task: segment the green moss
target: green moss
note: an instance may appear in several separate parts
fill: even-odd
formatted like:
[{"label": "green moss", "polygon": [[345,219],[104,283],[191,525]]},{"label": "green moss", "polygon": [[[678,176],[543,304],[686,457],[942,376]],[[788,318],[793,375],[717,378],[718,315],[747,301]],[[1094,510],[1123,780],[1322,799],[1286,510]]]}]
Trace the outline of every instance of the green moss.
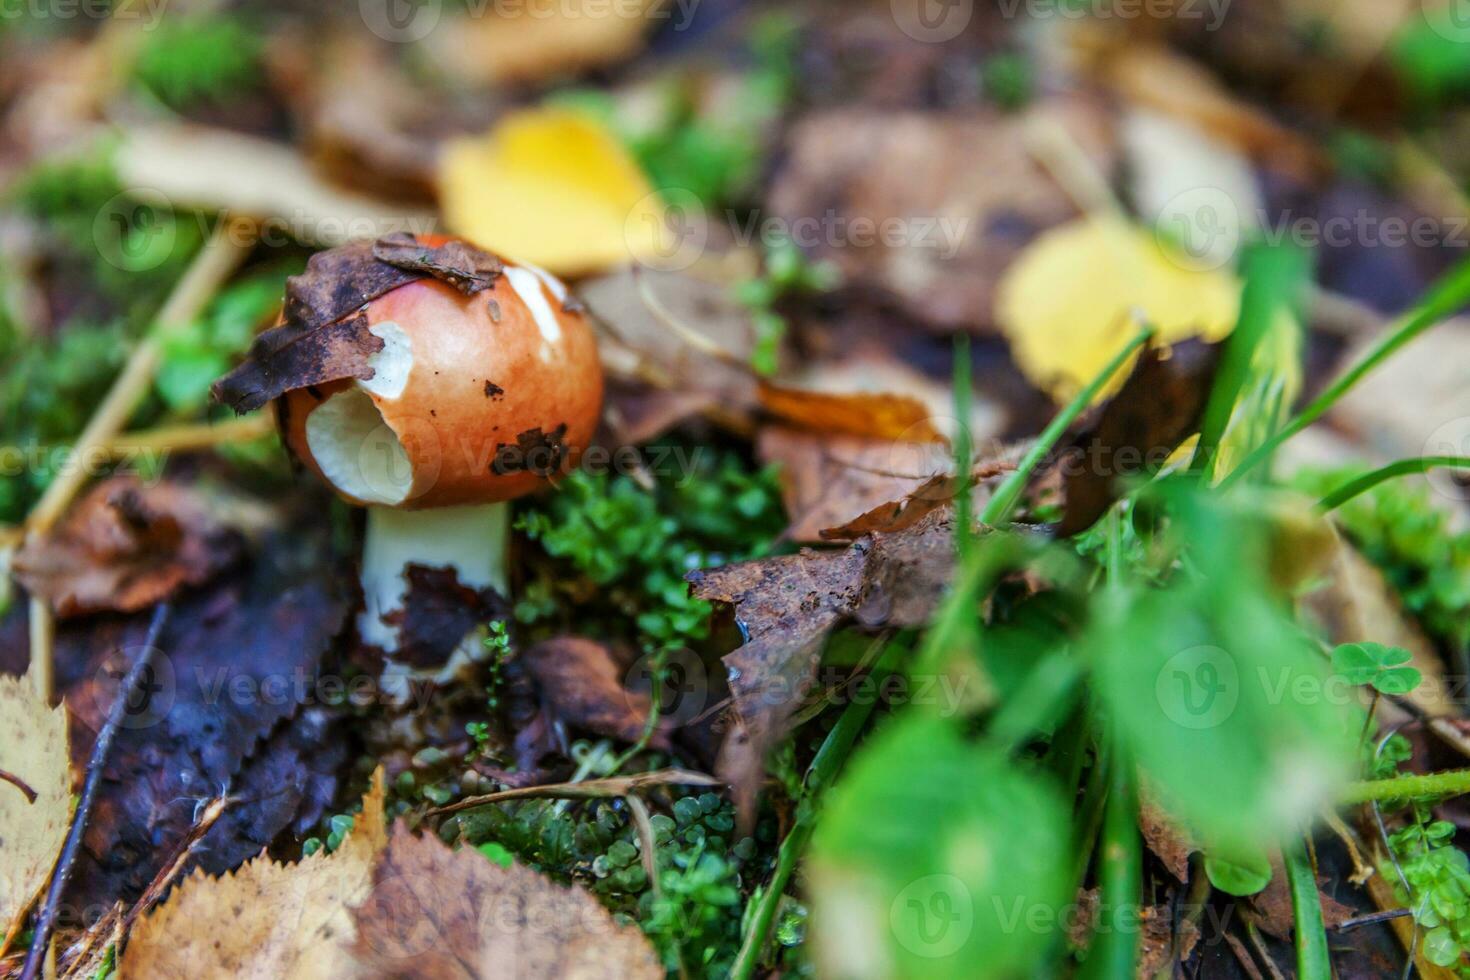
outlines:
[{"label": "green moss", "polygon": [[258,86],[261,78],[261,58],[264,42],[259,32],[235,17],[205,15],[166,19],[148,37],[134,64],[133,77],[138,86],[171,108],[181,111],[203,104],[223,104]]},{"label": "green moss", "polygon": [[713,453],[695,450],[688,456],[689,474],[662,477],[650,491],[629,476],[576,472],[554,494],[520,517],[516,525],[559,561],[527,589],[517,607],[517,618],[529,624],[554,618],[558,611],[576,604],[579,620],[605,615],[607,629],[626,634],[628,622],[635,624],[630,638],[651,652],[694,643],[707,636],[710,606],[690,596],[684,575],[691,570],[753,556],[765,549],[782,527],[779,493],[772,471],[753,471],[731,454],[715,460]]},{"label": "green moss", "polygon": [[638,834],[621,799],[569,805],[565,801],[537,800],[492,806],[459,815],[440,831],[451,840],[457,835],[493,859],[512,857],[562,882],[577,882],[591,890],[613,913],[638,924],[649,936],[671,975],[678,972],[681,962],[693,977],[725,975],[739,946],[745,881],[762,878],[765,870],[753,839],[733,841],[734,811],[730,803],[708,792],[674,798],[669,813],[656,813],[651,819],[659,884],[657,896],[649,881]]}]

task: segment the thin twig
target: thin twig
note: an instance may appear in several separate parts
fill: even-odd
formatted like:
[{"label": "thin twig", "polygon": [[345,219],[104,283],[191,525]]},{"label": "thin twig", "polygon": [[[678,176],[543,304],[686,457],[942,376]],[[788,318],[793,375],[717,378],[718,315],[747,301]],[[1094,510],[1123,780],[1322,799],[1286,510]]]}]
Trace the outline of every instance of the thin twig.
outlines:
[{"label": "thin twig", "polygon": [[515,788],[469,798],[441,807],[429,810],[424,816],[440,816],[503,801],[532,798],[583,799],[625,796],[651,786],[665,785],[714,786],[722,785],[718,779],[702,773],[679,769],[664,769],[624,777]]},{"label": "thin twig", "polygon": [[132,694],[147,667],[170,611],[169,603],[165,602],[155,607],[142,647],[119,688],[94,745],[87,765],[85,782],[61,853],[53,872],[21,975],[21,980],[35,980],[45,960],[61,899],[82,841],[113,740],[127,710]]},{"label": "thin twig", "polygon": [[1407,908],[1398,908],[1367,914],[1342,921],[1331,927],[1336,931],[1347,931],[1368,925],[1377,924],[1412,915],[1412,910]]},{"label": "thin twig", "polygon": [[184,838],[175,848],[172,857],[154,878],[138,901],[128,910],[122,924],[123,932],[127,933],[138,916],[160,901],[164,893],[187,865],[198,849],[203,838],[230,806],[237,802],[236,798],[221,796],[209,802]]},{"label": "thin twig", "polygon": [[3,769],[0,769],[0,781],[4,781],[10,783],[26,796],[28,803],[34,804],[37,798],[37,792],[18,776]]}]

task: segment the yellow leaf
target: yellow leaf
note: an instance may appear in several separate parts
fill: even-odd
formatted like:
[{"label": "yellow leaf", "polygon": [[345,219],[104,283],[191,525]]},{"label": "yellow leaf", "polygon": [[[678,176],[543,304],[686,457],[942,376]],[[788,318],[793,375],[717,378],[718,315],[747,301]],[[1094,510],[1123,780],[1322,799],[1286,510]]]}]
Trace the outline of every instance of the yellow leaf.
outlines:
[{"label": "yellow leaf", "polygon": [[0,778],[0,952],[6,948],[22,926],[26,912],[46,883],[66,835],[72,804],[66,711],[62,706],[50,707],[37,695],[34,679],[29,675],[22,677],[0,676],[0,767],[36,794],[33,802],[18,785]]},{"label": "yellow leaf", "polygon": [[[1059,401],[1066,401],[1096,376],[1138,330],[1133,311],[1157,329],[1159,341],[1168,344],[1196,335],[1215,342],[1231,332],[1237,317],[1240,287],[1236,278],[1221,270],[1192,268],[1187,260],[1174,258],[1152,234],[1113,218],[1083,218],[1045,233],[1032,243],[1007,271],[999,285],[995,316],[1010,343],[1014,358],[1024,375]],[[1112,386],[1098,397],[1109,397],[1128,374],[1119,370]]]},{"label": "yellow leaf", "polygon": [[658,253],[669,234],[664,222],[662,203],[636,162],[611,132],[583,114],[561,109],[533,109],[509,115],[486,136],[455,141],[445,149],[439,172],[441,207],[450,230],[482,246],[567,276],[597,271],[621,262]]},{"label": "yellow leaf", "polygon": [[166,903],[134,927],[120,965],[120,976],[164,980],[222,976],[289,980],[351,976],[355,969],[350,947],[357,936],[350,910],[372,892],[373,870],[387,845],[382,769],[378,770],[351,832],[333,853],[319,852],[294,864],[278,864],[263,853],[231,873],[215,879],[198,870],[180,885]]}]

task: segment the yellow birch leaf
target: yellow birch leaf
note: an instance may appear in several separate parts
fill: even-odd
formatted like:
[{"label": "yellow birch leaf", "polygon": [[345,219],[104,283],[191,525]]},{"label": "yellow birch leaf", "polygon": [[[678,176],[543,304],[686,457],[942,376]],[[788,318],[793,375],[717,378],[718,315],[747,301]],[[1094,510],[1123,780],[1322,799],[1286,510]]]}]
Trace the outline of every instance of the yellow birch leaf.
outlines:
[{"label": "yellow birch leaf", "polygon": [[45,885],[66,836],[72,805],[66,710],[61,706],[51,707],[37,694],[33,676],[0,676],[0,768],[35,794],[34,800],[15,783],[0,777],[0,931],[0,953],[7,947],[19,931],[28,909]]},{"label": "yellow birch leaf", "polygon": [[322,851],[291,864],[280,864],[262,853],[233,872],[215,879],[198,869],[178,887],[168,901],[134,926],[119,967],[121,977],[190,980],[196,977],[226,977],[295,980],[351,976],[356,970],[350,949],[357,936],[350,909],[364,901],[372,891],[374,867],[387,845],[382,769],[378,770],[351,832],[333,853]]},{"label": "yellow birch leaf", "polygon": [[[1105,217],[1083,218],[1045,233],[1032,243],[1004,274],[996,298],[996,319],[1009,340],[1014,360],[1027,378],[1062,403],[1087,384],[1139,329],[1133,311],[1156,328],[1158,341],[1168,344],[1196,335],[1215,342],[1232,331],[1238,313],[1240,284],[1227,270],[1197,268],[1186,258],[1170,252],[1152,235],[1123,221]],[[1119,370],[1111,387],[1100,394],[1099,399],[1110,396],[1128,375]]]},{"label": "yellow birch leaf", "polygon": [[668,235],[661,201],[634,159],[608,129],[580,112],[543,107],[509,115],[485,136],[455,140],[445,148],[439,168],[440,205],[450,230],[486,248],[565,276],[594,272],[626,261],[659,253]]}]

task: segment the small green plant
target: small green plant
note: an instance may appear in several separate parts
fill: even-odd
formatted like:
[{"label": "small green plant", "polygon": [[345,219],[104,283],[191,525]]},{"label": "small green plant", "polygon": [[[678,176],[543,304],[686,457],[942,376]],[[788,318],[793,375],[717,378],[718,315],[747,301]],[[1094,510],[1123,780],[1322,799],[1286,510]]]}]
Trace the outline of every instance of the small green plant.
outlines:
[{"label": "small green plant", "polygon": [[1401,695],[1412,691],[1423,678],[1417,669],[1404,665],[1410,661],[1411,655],[1405,649],[1369,642],[1340,644],[1332,652],[1333,669],[1352,684],[1371,686],[1377,695]]},{"label": "small green plant", "polygon": [[759,375],[768,376],[776,373],[781,344],[788,329],[787,318],[778,308],[784,301],[798,297],[816,295],[834,288],[840,283],[840,273],[831,262],[811,262],[789,237],[779,236],[767,241],[763,274],[736,286],[736,298],[751,311],[755,332],[755,342],[751,356],[751,366]]},{"label": "small green plant", "polygon": [[732,455],[713,463],[710,454],[694,453],[691,473],[682,480],[663,479],[650,491],[628,476],[577,472],[570,475],[555,496],[520,517],[516,526],[577,573],[570,582],[563,571],[550,577],[517,604],[517,618],[530,624],[553,615],[559,604],[557,594],[584,598],[590,584],[617,624],[635,622],[637,643],[654,652],[693,643],[708,635],[709,604],[691,597],[683,575],[694,569],[758,554],[780,530],[782,519],[774,473],[748,470]]},{"label": "small green plant", "polygon": [[[1397,480],[1382,483],[1342,504],[1333,513],[1350,540],[1383,572],[1394,592],[1430,634],[1459,650],[1470,644],[1470,533],[1453,527],[1452,514],[1434,499],[1432,488],[1421,482]],[[1363,467],[1301,470],[1292,480],[1293,487],[1318,495],[1324,494],[1367,471]]]},{"label": "small green plant", "polygon": [[1416,923],[1425,930],[1422,942],[1424,956],[1437,965],[1453,969],[1458,976],[1470,978],[1470,966],[1464,962],[1464,953],[1470,946],[1470,858],[1452,842],[1457,829],[1451,822],[1434,819],[1430,805],[1422,801],[1410,803],[1411,813],[1409,824],[1389,836],[1389,843],[1397,862],[1397,869],[1391,863],[1379,870],[1393,884],[1399,899],[1411,907]]},{"label": "small green plant", "polygon": [[674,798],[667,813],[655,813],[650,819],[660,888],[651,888],[637,832],[631,825],[626,805],[619,801],[598,801],[567,808],[565,803],[543,800],[489,806],[462,814],[441,832],[459,835],[495,861],[518,860],[559,880],[581,882],[615,914],[637,922],[649,936],[667,968],[675,974],[681,965],[694,976],[724,976],[739,944],[744,878],[757,850],[754,839],[730,840],[735,822],[732,804],[708,792]]}]

